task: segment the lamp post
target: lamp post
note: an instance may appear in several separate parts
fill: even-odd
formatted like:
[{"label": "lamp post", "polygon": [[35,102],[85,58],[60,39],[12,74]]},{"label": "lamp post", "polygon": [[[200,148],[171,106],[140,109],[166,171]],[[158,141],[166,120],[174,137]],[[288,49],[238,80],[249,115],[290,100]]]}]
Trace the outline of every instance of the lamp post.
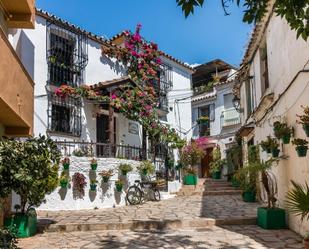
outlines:
[{"label": "lamp post", "polygon": [[232,101],[233,103],[234,108],[239,112],[241,112],[240,103],[240,98],[237,97],[239,96],[234,95],[234,97]]}]

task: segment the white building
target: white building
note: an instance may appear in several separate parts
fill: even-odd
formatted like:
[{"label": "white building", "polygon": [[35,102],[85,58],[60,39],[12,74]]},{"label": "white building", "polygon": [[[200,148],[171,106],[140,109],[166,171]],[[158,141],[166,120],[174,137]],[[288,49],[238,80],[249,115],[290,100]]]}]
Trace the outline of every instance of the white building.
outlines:
[{"label": "white building", "polygon": [[[243,60],[239,76],[240,80],[240,84],[236,88],[236,92],[240,100],[240,106],[242,122],[242,127],[239,134],[243,137],[243,152],[248,151],[248,145],[257,145],[268,136],[274,137],[273,124],[276,121],[285,122],[294,129],[294,138],[308,139],[301,125],[296,122],[297,118],[296,114],[302,114],[303,110],[300,106],[309,106],[309,66],[308,62],[309,58],[309,43],[300,38],[296,39],[296,32],[292,30],[286,21],[275,14],[270,6],[269,10],[261,22],[256,25]],[[291,179],[297,183],[302,184],[309,181],[309,162],[308,157],[298,157],[294,147],[291,143],[287,144],[280,143],[280,159],[278,165],[274,165],[271,169],[275,176],[277,181],[278,193],[278,206],[282,208],[286,208],[286,197],[287,193],[292,187]],[[289,213],[288,218],[288,223],[290,228],[300,233],[305,234],[309,229],[309,222],[305,220],[301,222],[299,217]],[[266,160],[271,156],[260,149],[260,156],[262,160]],[[244,153],[245,159],[248,153]]]},{"label": "white building", "polygon": [[[55,89],[63,84],[77,86],[81,84],[94,85],[107,92],[119,85],[132,82],[126,75],[125,69],[115,60],[102,55],[101,46],[106,43],[106,39],[95,35],[43,11],[37,10],[34,30],[17,30],[13,36],[13,43],[17,50],[19,56],[35,83],[34,122],[33,135],[48,134],[53,140],[61,141],[63,152],[70,155],[78,148],[83,150],[84,154],[91,152],[98,158],[111,158],[140,160],[144,158],[144,152],[147,148],[147,142],[140,125],[136,122],[129,120],[119,113],[114,112],[114,119],[110,120],[110,110],[108,106],[83,99],[69,98],[63,99],[55,95]],[[191,102],[181,105],[180,111],[176,108],[175,102],[179,96],[191,96],[191,76],[194,69],[169,55],[163,53],[162,58],[163,65],[160,75],[160,108],[159,113],[161,121],[168,124],[177,130],[191,130]],[[122,33],[107,41],[115,43],[122,37]],[[75,205],[74,207],[66,207],[75,209],[79,207]],[[186,137],[192,137],[189,132]],[[175,152],[176,160],[178,155]],[[112,123],[112,127],[108,126]]]},{"label": "white building", "polygon": [[[202,160],[199,170],[199,177],[209,177],[209,163],[211,159],[211,152],[216,145],[219,145],[223,157],[225,157],[225,150],[235,143],[234,138],[236,132],[240,126],[240,116],[233,105],[233,96],[232,91],[234,83],[235,68],[222,60],[217,59],[198,66],[195,68],[195,72],[192,79],[193,85],[192,110],[192,116],[193,138],[205,137],[209,139],[209,144],[207,145],[206,154]],[[209,122],[206,124],[198,124],[198,119],[203,116],[209,117]],[[225,168],[222,175],[226,175],[226,170]]]}]

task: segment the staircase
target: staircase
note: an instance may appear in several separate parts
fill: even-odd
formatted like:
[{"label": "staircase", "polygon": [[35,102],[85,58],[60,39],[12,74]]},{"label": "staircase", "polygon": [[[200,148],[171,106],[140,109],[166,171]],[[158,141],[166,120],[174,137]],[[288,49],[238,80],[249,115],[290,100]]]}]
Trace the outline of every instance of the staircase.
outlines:
[{"label": "staircase", "polygon": [[179,196],[185,196],[200,195],[204,196],[227,195],[240,195],[242,191],[231,186],[231,183],[226,181],[227,180],[216,180],[208,178],[205,179],[201,178],[203,179],[198,179],[198,183],[196,186],[190,185],[183,185],[181,189],[177,194]]}]

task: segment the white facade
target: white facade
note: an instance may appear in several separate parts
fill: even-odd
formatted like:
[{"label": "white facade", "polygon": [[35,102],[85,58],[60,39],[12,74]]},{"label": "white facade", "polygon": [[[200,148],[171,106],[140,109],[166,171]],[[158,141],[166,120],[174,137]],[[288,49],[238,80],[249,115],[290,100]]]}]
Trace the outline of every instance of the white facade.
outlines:
[{"label": "white facade", "polygon": [[[265,32],[257,31],[253,34],[252,43],[248,50],[244,61],[251,61],[248,65],[248,74],[251,80],[243,81],[240,88],[240,95],[242,111],[242,123],[244,127],[250,123],[254,124],[251,132],[244,137],[245,144],[244,149],[246,152],[246,142],[250,140],[257,144],[266,139],[268,135],[274,137],[273,128],[274,121],[284,121],[290,126],[294,128],[294,137],[308,140],[300,124],[296,122],[296,114],[302,114],[302,110],[301,105],[309,106],[309,67],[308,63],[309,57],[309,43],[304,41],[302,38],[296,39],[296,32],[292,30],[285,20],[270,13],[269,22],[264,21]],[[297,156],[295,148],[291,143],[286,145],[280,144],[280,155],[285,157],[280,159],[278,165],[273,165],[272,170],[276,177],[278,188],[278,203],[280,208],[285,208],[286,194],[292,188],[291,180],[301,184],[309,181],[309,163],[308,156],[303,158]],[[309,222],[305,220],[301,222],[299,217],[292,214],[288,214],[288,223],[290,228],[303,234],[309,230]],[[269,83],[268,88],[263,85],[261,62],[265,56],[263,52],[266,46]],[[266,161],[269,157],[266,152],[261,152],[261,159]]]}]

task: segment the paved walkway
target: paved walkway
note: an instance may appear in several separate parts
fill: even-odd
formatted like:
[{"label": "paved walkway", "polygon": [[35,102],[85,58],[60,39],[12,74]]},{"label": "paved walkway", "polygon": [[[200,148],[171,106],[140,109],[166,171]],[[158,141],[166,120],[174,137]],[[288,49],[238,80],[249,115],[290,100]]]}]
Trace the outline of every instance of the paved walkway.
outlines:
[{"label": "paved walkway", "polygon": [[[139,223],[143,223],[147,222],[152,223],[156,221],[173,223],[176,227],[180,227],[177,221],[183,222],[197,220],[203,218],[210,219],[214,219],[221,222],[215,224],[232,224],[234,223],[225,223],[222,221],[237,221],[234,224],[249,224],[240,222],[243,219],[248,219],[254,222],[256,215],[256,211],[259,203],[244,203],[240,196],[228,195],[230,196],[196,196],[176,197],[172,199],[165,200],[158,202],[148,202],[142,205],[134,206],[128,206],[98,210],[47,212],[39,212],[39,217],[42,223],[55,223],[49,226],[49,231],[68,231],[91,230],[129,229],[132,222]],[[134,226],[134,228],[145,228],[140,226]]]},{"label": "paved walkway", "polygon": [[233,226],[219,227],[215,226],[196,230],[153,231],[102,231],[63,233],[47,233],[30,238],[21,240],[19,246],[23,249],[116,249],[161,249],[165,248],[174,249],[179,249],[183,248],[188,249],[206,248],[211,249],[259,249],[268,248],[279,249],[283,248],[288,249],[296,248],[303,249],[300,237],[291,231],[287,230],[264,230],[253,225],[251,226]]}]

